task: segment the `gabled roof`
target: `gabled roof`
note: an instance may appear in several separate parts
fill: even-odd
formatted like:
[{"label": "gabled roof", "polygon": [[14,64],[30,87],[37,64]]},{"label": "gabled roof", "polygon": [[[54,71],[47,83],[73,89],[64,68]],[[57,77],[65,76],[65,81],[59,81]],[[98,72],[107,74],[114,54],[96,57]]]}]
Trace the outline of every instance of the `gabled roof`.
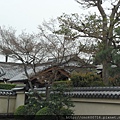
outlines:
[{"label": "gabled roof", "polygon": [[40,83],[44,83],[46,81],[44,80],[51,82],[53,81],[51,80],[64,80],[70,78],[70,75],[68,71],[67,73],[67,71],[62,68],[64,67],[56,66],[53,66],[49,67],[46,69],[39,72],[34,76],[30,79],[32,80],[37,79]]},{"label": "gabled roof", "polygon": [[[32,80],[37,79],[39,77],[41,81],[38,81],[42,83],[42,78],[40,77],[44,76],[48,76],[49,79],[51,74],[52,76],[52,71],[54,70],[59,72],[65,76],[69,78],[70,77],[69,73],[62,68],[61,67],[49,66],[44,67],[46,66],[39,66],[37,67],[36,68],[36,76],[35,73],[34,74],[33,69],[29,69],[27,72],[28,72],[29,76],[31,79]],[[9,80],[7,81],[12,82],[21,82],[29,80],[28,79],[25,73],[25,72],[23,72],[15,76]]]}]

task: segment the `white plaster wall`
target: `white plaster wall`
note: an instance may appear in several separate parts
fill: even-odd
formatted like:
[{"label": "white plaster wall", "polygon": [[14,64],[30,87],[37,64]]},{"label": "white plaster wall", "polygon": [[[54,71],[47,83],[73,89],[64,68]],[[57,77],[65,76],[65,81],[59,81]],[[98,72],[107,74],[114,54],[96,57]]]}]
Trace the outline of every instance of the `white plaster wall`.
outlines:
[{"label": "white plaster wall", "polygon": [[74,102],[75,107],[73,108],[74,110],[75,115],[120,115],[120,100],[114,99],[110,100],[112,99],[72,99]]},{"label": "white plaster wall", "polygon": [[15,109],[15,107],[16,97],[14,96],[10,96],[8,99],[8,96],[0,96],[0,113],[5,113],[6,115],[8,111],[8,113],[13,113]]}]

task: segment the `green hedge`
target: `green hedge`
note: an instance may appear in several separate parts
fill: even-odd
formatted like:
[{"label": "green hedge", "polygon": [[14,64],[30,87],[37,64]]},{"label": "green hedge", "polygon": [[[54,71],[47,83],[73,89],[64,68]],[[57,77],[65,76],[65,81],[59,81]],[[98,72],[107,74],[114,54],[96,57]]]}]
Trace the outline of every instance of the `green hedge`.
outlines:
[{"label": "green hedge", "polygon": [[61,115],[72,115],[73,114],[72,110],[64,107],[62,108],[61,109]]},{"label": "green hedge", "polygon": [[17,85],[13,84],[10,84],[6,83],[8,84],[0,83],[0,89],[4,89],[9,90],[15,87]]},{"label": "green hedge", "polygon": [[22,105],[18,107],[14,113],[14,115],[26,115],[27,109],[26,111],[26,106],[24,105]]},{"label": "green hedge", "polygon": [[109,82],[109,86],[120,86],[120,76],[116,76],[118,75],[111,77],[108,78]]},{"label": "green hedge", "polygon": [[66,80],[63,81],[63,80],[59,81],[55,81],[53,84],[53,87],[55,87],[59,85],[65,85],[69,87],[72,86],[72,81],[68,80],[64,81]]},{"label": "green hedge", "polygon": [[71,80],[73,84],[74,87],[92,87],[105,86],[103,82],[101,77],[93,73],[89,72],[87,73],[73,73],[71,76]]},{"label": "green hedge", "polygon": [[50,109],[51,108],[45,107],[41,109],[35,114],[38,115],[54,115]]},{"label": "green hedge", "polygon": [[[45,107],[41,109],[36,113],[35,120],[56,120],[56,118],[57,118],[51,110],[50,108],[46,107]],[[62,119],[61,118],[61,120],[62,120]]]}]

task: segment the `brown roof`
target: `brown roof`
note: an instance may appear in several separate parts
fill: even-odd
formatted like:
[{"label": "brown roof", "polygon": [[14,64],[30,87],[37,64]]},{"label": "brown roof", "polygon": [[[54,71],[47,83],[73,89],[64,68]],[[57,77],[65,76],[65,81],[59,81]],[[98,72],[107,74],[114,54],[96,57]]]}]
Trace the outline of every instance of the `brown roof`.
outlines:
[{"label": "brown roof", "polygon": [[61,67],[55,66],[51,67],[50,67],[42,71],[38,72],[35,76],[31,77],[31,80],[33,80],[37,79],[40,83],[44,83],[45,81],[46,80],[52,82],[52,80],[57,80],[66,78],[66,79],[70,77],[70,76],[69,72],[68,72]]}]

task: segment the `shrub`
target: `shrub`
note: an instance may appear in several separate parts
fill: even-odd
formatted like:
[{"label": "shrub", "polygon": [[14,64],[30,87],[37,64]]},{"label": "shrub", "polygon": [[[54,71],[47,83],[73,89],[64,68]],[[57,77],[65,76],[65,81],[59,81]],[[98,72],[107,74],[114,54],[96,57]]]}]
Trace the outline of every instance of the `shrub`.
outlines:
[{"label": "shrub", "polygon": [[43,106],[44,108],[44,104],[41,102],[43,101],[39,101],[33,97],[29,97],[31,98],[27,98],[29,99],[25,102],[27,102],[26,105],[26,109],[27,113],[25,114],[30,115],[35,115]]},{"label": "shrub", "polygon": [[110,77],[108,78],[109,82],[109,86],[120,86],[120,77],[117,75],[113,77]]},{"label": "shrub", "polygon": [[19,106],[16,110],[14,114],[15,116],[15,118],[20,119],[24,119],[22,118],[29,120],[34,119],[34,118],[36,114],[42,107],[43,106],[44,108],[44,104],[41,102],[37,101],[34,97],[30,97],[27,101],[26,105]]},{"label": "shrub", "polygon": [[64,108],[61,108],[60,112],[61,110],[61,115],[72,115],[73,113],[74,112],[70,109],[66,108],[62,107]]},{"label": "shrub", "polygon": [[[65,92],[69,91],[68,86],[67,88],[65,83],[65,85],[63,84],[56,84],[56,87],[51,87],[50,91],[52,91],[49,95],[48,99],[43,99],[41,100],[35,97],[34,94],[28,94],[28,98],[26,102],[26,112],[27,110],[26,114],[29,115],[31,115],[37,119],[43,119],[45,120],[44,116],[47,115],[52,115],[56,117],[57,115],[61,115],[61,112],[65,114],[69,111],[71,111],[72,113],[70,114],[73,114],[73,112],[72,110],[68,110],[72,107],[74,107],[73,102],[71,101],[69,96],[65,96],[64,93]],[[62,110],[61,107],[62,109],[65,105],[66,109],[67,110]],[[43,117],[40,116],[40,117],[37,115],[43,115]],[[48,119],[50,119],[49,117]]]},{"label": "shrub", "polygon": [[52,113],[51,109],[47,107],[45,107],[41,109],[36,113],[35,120],[56,120],[56,116]]},{"label": "shrub", "polygon": [[45,107],[41,109],[35,114],[38,115],[53,115],[53,114],[50,108],[46,107]]},{"label": "shrub", "polygon": [[56,87],[53,87],[51,88],[52,92],[50,95],[49,99],[49,103],[48,106],[55,115],[62,115],[62,111],[61,111],[64,106],[66,109],[71,111],[71,114],[73,114],[73,111],[70,109],[75,106],[74,105],[72,101],[71,100],[71,96],[65,96],[65,92],[70,92],[71,90],[71,88],[70,88],[64,84],[59,84],[57,85],[56,83]]},{"label": "shrub", "polygon": [[97,87],[101,86],[101,87],[105,86],[103,82],[101,81],[93,81],[93,83],[91,83],[92,88],[93,87]]},{"label": "shrub", "polygon": [[[72,115],[73,114],[72,110],[71,110],[67,108],[63,108],[65,107],[61,108],[60,113],[56,115],[56,113],[55,115],[49,107],[45,107],[43,108],[36,113],[35,120],[51,120],[49,119],[53,120],[60,119],[61,120],[65,120],[64,115]],[[50,115],[50,119],[49,116],[48,115]],[[39,115],[40,115],[40,116],[39,117]]]},{"label": "shrub", "polygon": [[89,72],[87,73],[75,73],[71,75],[71,80],[73,84],[74,87],[92,87],[95,86],[93,87],[98,86],[104,86],[103,82],[101,77],[93,73]]},{"label": "shrub", "polygon": [[34,118],[34,116],[29,116],[27,115],[28,111],[27,106],[26,105],[22,105],[18,107],[14,113],[15,120],[27,120],[25,119],[30,120]]},{"label": "shrub", "polygon": [[57,87],[59,85],[65,85],[69,87],[72,86],[72,81],[68,80],[64,81],[63,80],[59,81],[56,81],[53,83],[53,87]]},{"label": "shrub", "polygon": [[6,83],[8,84],[0,83],[0,89],[4,89],[9,90],[15,87],[17,85],[13,84],[10,84]]},{"label": "shrub", "polygon": [[26,115],[27,111],[26,110],[26,106],[24,105],[22,105],[18,107],[14,113],[14,115]]}]

